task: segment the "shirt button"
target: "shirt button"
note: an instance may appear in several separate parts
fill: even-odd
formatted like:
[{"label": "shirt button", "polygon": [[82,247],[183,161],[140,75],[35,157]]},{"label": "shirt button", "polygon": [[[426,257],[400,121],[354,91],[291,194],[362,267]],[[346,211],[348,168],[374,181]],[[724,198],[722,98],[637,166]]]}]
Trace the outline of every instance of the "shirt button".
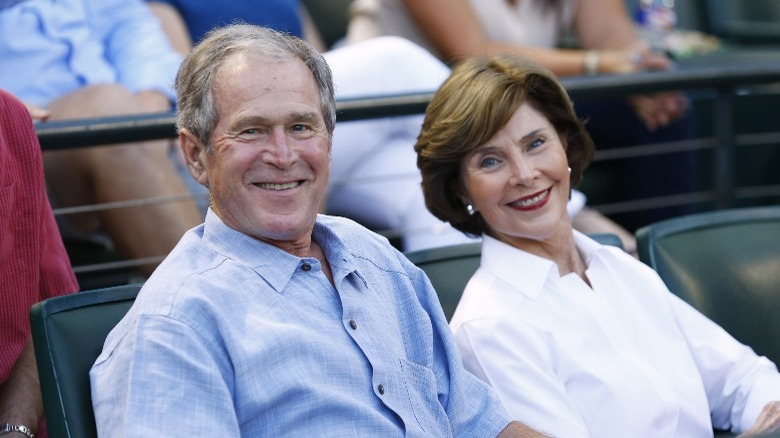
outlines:
[{"label": "shirt button", "polygon": [[302,264],[301,269],[304,271],[310,271],[311,269],[311,265],[307,263],[303,263],[305,264]]},{"label": "shirt button", "polygon": [[357,327],[357,323],[353,320],[351,320],[349,324],[350,324],[350,326],[354,331]]},{"label": "shirt button", "polygon": [[383,395],[385,392],[384,386],[381,384],[379,384],[377,389],[380,395]]}]

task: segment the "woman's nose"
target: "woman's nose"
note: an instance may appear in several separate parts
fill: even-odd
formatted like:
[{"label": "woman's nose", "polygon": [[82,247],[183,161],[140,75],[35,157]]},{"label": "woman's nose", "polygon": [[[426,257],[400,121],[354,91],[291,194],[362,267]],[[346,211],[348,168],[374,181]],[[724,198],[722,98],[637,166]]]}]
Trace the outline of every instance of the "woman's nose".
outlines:
[{"label": "woman's nose", "polygon": [[510,182],[511,185],[515,185],[530,186],[536,177],[537,173],[535,166],[528,160],[519,159],[521,160],[513,160],[512,164],[510,167],[511,171]]}]

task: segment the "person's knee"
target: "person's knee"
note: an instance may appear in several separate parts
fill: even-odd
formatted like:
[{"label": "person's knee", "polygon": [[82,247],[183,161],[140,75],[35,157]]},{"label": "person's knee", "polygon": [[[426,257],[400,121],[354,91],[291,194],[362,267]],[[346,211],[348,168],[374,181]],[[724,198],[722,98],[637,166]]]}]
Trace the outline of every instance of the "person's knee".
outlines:
[{"label": "person's knee", "polygon": [[150,142],[128,143],[80,149],[81,160],[93,171],[101,169],[126,175],[122,169],[131,174],[136,173],[142,168],[164,168],[171,167],[168,151],[168,141],[151,141]]},{"label": "person's knee", "polygon": [[[334,73],[336,77],[343,74],[366,76],[382,84],[382,90],[370,90],[375,92],[396,93],[427,92],[436,90],[442,83],[449,73],[449,68],[427,50],[406,39],[394,36],[382,36],[365,41],[354,46],[348,46],[342,49],[341,58],[350,62],[343,62],[351,71],[347,73],[343,72],[343,67],[334,68]],[[347,85],[348,89],[355,85]]]},{"label": "person's knee", "polygon": [[89,85],[62,96],[51,103],[48,108],[52,113],[52,119],[68,119],[118,116],[144,113],[149,112],[135,93],[120,85],[111,83]]},{"label": "person's knee", "polygon": [[389,36],[381,36],[370,40],[376,53],[380,53],[384,56],[390,59],[402,60],[407,59],[411,61],[415,61],[437,65],[443,65],[439,60],[426,49],[407,39],[401,37],[387,35]]},{"label": "person's knee", "polygon": [[413,85],[420,88],[433,90],[437,89],[450,73],[450,69],[434,55],[424,48],[406,39],[393,36],[380,37],[383,52],[388,59],[388,64],[415,79]]}]

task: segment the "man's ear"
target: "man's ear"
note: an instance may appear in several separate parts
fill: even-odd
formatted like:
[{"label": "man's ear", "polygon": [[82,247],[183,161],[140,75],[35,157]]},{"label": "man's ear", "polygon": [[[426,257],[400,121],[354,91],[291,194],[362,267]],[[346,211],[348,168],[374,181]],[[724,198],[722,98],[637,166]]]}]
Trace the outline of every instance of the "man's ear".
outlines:
[{"label": "man's ear", "polygon": [[207,153],[205,149],[205,145],[201,144],[197,137],[186,129],[182,129],[179,134],[180,144],[181,149],[188,168],[192,176],[201,184],[208,187],[208,175],[206,165]]}]

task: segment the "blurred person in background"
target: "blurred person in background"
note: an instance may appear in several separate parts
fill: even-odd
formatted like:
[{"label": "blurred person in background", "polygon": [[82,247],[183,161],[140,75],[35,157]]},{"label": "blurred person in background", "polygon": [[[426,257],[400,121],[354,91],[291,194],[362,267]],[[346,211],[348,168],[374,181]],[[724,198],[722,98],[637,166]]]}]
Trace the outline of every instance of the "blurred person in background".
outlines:
[{"label": "blurred person in background", "polygon": [[45,188],[41,151],[31,118],[22,102],[6,91],[0,89],[0,280],[0,385],[0,435],[45,437],[44,414],[28,313],[33,304],[51,297],[78,291],[78,286],[50,207]]},{"label": "blurred person in background", "polygon": [[[49,120],[65,120],[167,112],[171,111],[173,95],[171,85],[182,57],[172,49],[153,14],[141,0],[25,0],[0,10],[0,86],[8,90],[30,107],[33,115],[47,116]],[[202,217],[176,169],[174,151],[170,148],[168,139],[95,147],[72,148],[45,152],[44,157],[45,175],[54,203],[59,207],[71,207],[161,197],[184,197],[174,201],[129,208],[113,208],[97,212],[68,215],[64,229],[83,235],[106,234],[123,257],[134,259],[166,255],[186,230],[199,223]],[[142,267],[142,273],[148,274],[155,268],[153,264]]]}]

